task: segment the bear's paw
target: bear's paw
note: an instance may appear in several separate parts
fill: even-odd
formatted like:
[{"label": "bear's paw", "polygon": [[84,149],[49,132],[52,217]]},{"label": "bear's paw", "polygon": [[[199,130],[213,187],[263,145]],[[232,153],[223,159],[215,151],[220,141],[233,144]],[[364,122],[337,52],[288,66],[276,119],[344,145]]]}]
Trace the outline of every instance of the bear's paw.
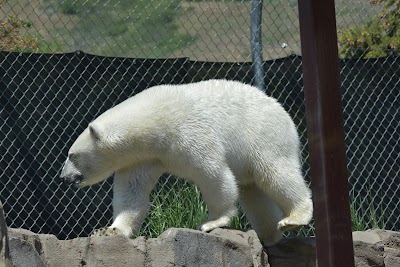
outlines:
[{"label": "bear's paw", "polygon": [[300,221],[289,217],[278,222],[278,230],[282,231],[283,232],[288,231],[292,231],[297,229],[301,227],[307,223],[305,223]]},{"label": "bear's paw", "polygon": [[91,235],[92,236],[108,236],[123,235],[123,232],[119,229],[115,227],[103,227],[105,228],[95,229]]},{"label": "bear's paw", "polygon": [[[225,226],[229,225],[231,218],[231,216],[221,216],[221,217],[215,220],[208,221],[202,224],[197,227],[198,229],[199,230],[203,232],[209,232],[217,228],[225,227]],[[233,210],[232,214],[235,214],[237,210]]]}]

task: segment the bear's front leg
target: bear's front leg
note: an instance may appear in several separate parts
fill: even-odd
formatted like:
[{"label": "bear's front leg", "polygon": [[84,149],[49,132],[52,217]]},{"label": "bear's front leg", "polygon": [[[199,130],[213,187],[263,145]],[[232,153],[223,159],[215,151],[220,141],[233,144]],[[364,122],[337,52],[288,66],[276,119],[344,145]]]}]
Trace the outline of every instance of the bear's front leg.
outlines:
[{"label": "bear's front leg", "polygon": [[102,236],[123,235],[130,238],[139,231],[140,227],[146,216],[150,205],[150,193],[154,187],[158,179],[162,174],[161,168],[156,164],[149,164],[127,170],[117,171],[114,176],[113,195],[113,222],[111,226],[95,230],[92,235],[95,236]]}]

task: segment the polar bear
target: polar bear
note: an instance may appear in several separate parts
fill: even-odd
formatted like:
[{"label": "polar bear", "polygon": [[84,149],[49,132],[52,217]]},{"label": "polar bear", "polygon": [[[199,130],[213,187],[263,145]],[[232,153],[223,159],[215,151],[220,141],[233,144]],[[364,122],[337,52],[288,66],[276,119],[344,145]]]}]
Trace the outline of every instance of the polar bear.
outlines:
[{"label": "polar bear", "polygon": [[255,87],[234,81],[220,80],[209,80],[185,85],[164,85],[152,87],[128,99],[105,112],[88,125],[73,144],[69,151],[59,179],[66,183],[81,187],[97,183],[114,174],[113,221],[111,226],[95,231],[95,235],[113,235],[120,234],[130,237],[139,230],[149,208],[149,196],[159,177],[166,172],[192,181],[200,190],[209,210],[208,221],[199,226],[200,230],[205,232],[228,225],[232,217],[237,214],[237,200],[260,239],[267,246],[275,244],[282,238],[282,231],[290,230],[309,223],[312,218],[313,209],[310,191],[301,174],[299,139],[295,125],[286,111],[274,98],[269,97]]}]

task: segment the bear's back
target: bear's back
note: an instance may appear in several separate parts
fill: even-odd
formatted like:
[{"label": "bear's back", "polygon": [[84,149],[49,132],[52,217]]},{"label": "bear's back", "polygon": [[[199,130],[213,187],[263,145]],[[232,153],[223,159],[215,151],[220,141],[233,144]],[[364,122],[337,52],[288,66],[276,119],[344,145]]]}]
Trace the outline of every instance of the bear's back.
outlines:
[{"label": "bear's back", "polygon": [[[287,136],[289,140],[294,140],[298,137],[295,127],[290,117],[280,104],[273,98],[269,97],[255,87],[234,81],[220,80],[209,80],[195,83],[180,85],[162,85],[149,88],[117,105],[104,113],[96,120],[115,128],[124,128],[129,125],[130,131],[138,131],[146,129],[146,132],[153,131],[187,134],[204,133],[211,131],[225,144],[235,144],[235,147],[247,147],[256,145],[264,140],[280,140],[287,142],[281,136]],[[123,127],[115,125],[123,123]],[[275,142],[276,146],[284,146]]]}]

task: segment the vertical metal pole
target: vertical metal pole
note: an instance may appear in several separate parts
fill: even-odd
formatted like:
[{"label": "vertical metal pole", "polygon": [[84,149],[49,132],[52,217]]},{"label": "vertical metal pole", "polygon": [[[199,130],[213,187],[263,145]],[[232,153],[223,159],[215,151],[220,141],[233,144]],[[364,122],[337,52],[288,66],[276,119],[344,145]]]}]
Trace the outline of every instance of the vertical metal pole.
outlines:
[{"label": "vertical metal pole", "polygon": [[298,0],[301,38],[307,124],[311,169],[315,216],[318,266],[331,267],[354,267],[354,261],[349,201],[349,196],[346,163],[339,73],[338,54],[334,0]]},{"label": "vertical metal pole", "polygon": [[3,212],[3,206],[1,200],[0,203],[0,266],[9,267],[13,266],[10,254],[9,247],[9,242],[8,238],[6,221],[5,216]]},{"label": "vertical metal pole", "polygon": [[250,39],[252,59],[253,65],[252,64],[255,80],[255,84],[260,90],[265,91],[264,73],[263,66],[262,43],[262,32],[261,28],[262,22],[262,18],[263,0],[252,0],[251,17],[251,23],[250,27],[251,37]]}]

